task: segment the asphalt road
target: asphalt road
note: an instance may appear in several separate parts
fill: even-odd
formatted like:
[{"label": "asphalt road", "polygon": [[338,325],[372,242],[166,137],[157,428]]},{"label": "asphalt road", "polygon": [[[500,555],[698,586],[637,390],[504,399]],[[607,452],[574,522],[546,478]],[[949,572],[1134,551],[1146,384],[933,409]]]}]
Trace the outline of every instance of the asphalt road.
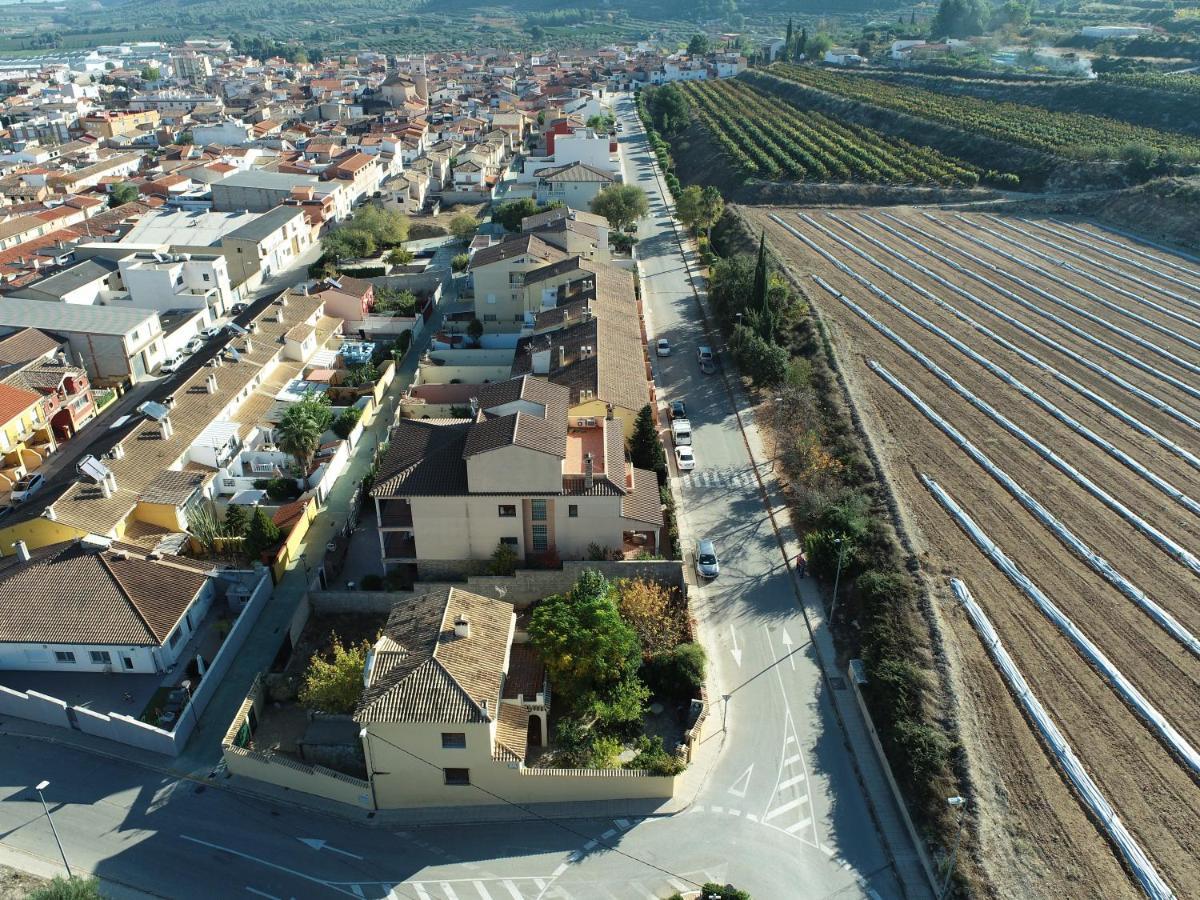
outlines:
[{"label": "asphalt road", "polygon": [[594,808],[580,810],[591,818],[513,824],[373,826],[182,780],[122,760],[14,736],[0,736],[0,863],[46,869],[53,866],[57,851],[32,784],[49,779],[46,795],[66,851],[76,867],[155,895],[186,900],[219,896],[411,898],[418,900],[621,900],[665,897],[707,881],[734,882],[759,899],[901,897],[847,756],[778,545],[766,514],[729,396],[718,376],[701,375],[694,350],[707,339],[650,161],[649,149],[629,102],[620,103],[627,180],[648,190],[653,214],[642,225],[638,248],[651,335],[668,337],[675,352],[654,362],[656,382],[664,399],[685,399],[693,425],[698,469],[679,480],[685,542],[703,534],[717,543],[722,575],[693,595],[718,688],[708,746],[697,765],[702,784],[686,812],[659,818],[596,818]]}]

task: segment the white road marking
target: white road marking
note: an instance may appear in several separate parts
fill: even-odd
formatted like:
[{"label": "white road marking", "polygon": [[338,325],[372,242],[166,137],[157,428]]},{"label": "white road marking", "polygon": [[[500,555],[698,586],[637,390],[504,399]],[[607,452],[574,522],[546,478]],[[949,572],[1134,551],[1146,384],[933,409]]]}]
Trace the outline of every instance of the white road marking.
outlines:
[{"label": "white road marking", "polygon": [[725,810],[722,806],[714,805],[710,807],[711,812],[716,813],[721,813]]},{"label": "white road marking", "polygon": [[678,879],[669,877],[667,880],[670,885],[677,891],[682,892],[689,890],[689,886]]},{"label": "white road marking", "polygon": [[186,835],[180,835],[181,839],[244,859],[249,860],[274,869],[285,872],[307,881],[327,887],[332,890],[351,896],[355,896],[350,890],[299,871],[252,855],[247,853]]},{"label": "white road marking", "polygon": [[735,661],[739,668],[741,667],[742,655],[742,651],[737,644],[737,638],[736,631],[731,623],[730,628],[731,641],[733,645],[731,649]]},{"label": "white road marking", "polygon": [[786,768],[802,760],[802,756],[800,754],[796,754],[784,760],[783,765]]},{"label": "white road marking", "polygon": [[613,837],[617,833],[615,829],[609,829],[601,835],[602,839],[607,840]]},{"label": "white road marking", "polygon": [[613,821],[620,829],[625,830],[631,827],[631,823],[625,819],[617,819]]},{"label": "white road marking", "polygon": [[836,855],[837,851],[830,847],[824,845],[820,845],[820,850],[829,857],[831,858]]},{"label": "white road marking", "polygon": [[747,813],[745,817],[748,820],[754,822],[758,822],[759,820],[757,815],[753,814]]},{"label": "white road marking", "polygon": [[430,896],[420,884],[412,884],[417,893],[419,900],[431,900]]},{"label": "white road marking", "polygon": [[735,781],[732,786],[728,789],[728,793],[741,798],[744,798],[748,789],[750,778],[754,768],[753,762]]},{"label": "white road marking", "polygon": [[798,742],[794,734],[787,736],[785,743],[785,747],[790,744],[794,743],[798,743]]},{"label": "white road marking", "polygon": [[534,882],[539,890],[544,890],[546,886],[546,882],[540,878],[533,878]]},{"label": "white road marking", "polygon": [[482,881],[476,881],[475,886],[480,896],[481,900],[493,900],[485,885]]},{"label": "white road marking", "polygon": [[447,882],[441,882],[440,885],[448,900],[458,900],[458,897],[452,886]]},{"label": "white road marking", "polygon": [[589,851],[596,847],[598,842],[595,840],[590,840],[584,845],[584,849]]},{"label": "white road marking", "polygon": [[773,809],[765,816],[764,821],[768,821],[793,809],[805,803],[809,802],[809,798],[806,795],[787,802]]},{"label": "white road marking", "polygon": [[799,830],[812,824],[812,818],[806,818],[784,829],[787,833],[792,834]]},{"label": "white road marking", "polygon": [[349,886],[355,896],[365,898],[365,893],[363,890],[361,885],[357,884],[353,884]]},{"label": "white road marking", "polygon": [[688,811],[689,814],[694,813],[699,813],[704,811],[704,805],[697,805],[692,807]]},{"label": "white road marking", "polygon": [[507,879],[502,882],[503,886],[509,893],[513,900],[522,900],[522,896],[514,883],[510,880]]},{"label": "white road marking", "polygon": [[552,878],[557,878],[563,874],[568,867],[566,863],[561,863],[556,868],[552,874]]},{"label": "white road marking", "polygon": [[806,776],[803,772],[801,774],[791,777],[781,782],[779,786],[779,790],[784,790],[798,783],[805,781]]},{"label": "white road marking", "polygon": [[741,816],[741,811],[737,809],[730,809],[726,812],[733,816]]}]

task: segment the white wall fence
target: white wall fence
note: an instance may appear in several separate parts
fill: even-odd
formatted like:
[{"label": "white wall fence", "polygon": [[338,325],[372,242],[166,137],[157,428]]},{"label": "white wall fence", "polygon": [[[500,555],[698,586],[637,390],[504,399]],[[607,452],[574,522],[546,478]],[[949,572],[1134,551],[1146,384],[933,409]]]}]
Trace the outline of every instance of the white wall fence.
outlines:
[{"label": "white wall fence", "polygon": [[[82,732],[165,755],[177,756],[186,744],[199,717],[206,708],[272,593],[272,581],[264,568],[254,590],[187,704],[180,713],[173,731],[168,731],[125,714],[115,712],[101,713],[78,706],[71,706],[63,701],[34,691],[22,692],[0,686],[0,713]],[[108,674],[96,677],[121,677]]]}]

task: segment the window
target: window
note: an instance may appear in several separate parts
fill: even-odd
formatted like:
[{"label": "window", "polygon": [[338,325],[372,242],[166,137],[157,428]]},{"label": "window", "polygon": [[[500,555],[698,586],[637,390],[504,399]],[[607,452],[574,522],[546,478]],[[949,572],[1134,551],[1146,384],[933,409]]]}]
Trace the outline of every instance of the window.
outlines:
[{"label": "window", "polygon": [[111,657],[109,651],[90,651],[90,657],[93,664],[107,665],[111,664]]},{"label": "window", "polygon": [[542,553],[547,551],[548,547],[548,537],[547,526],[536,524],[532,526],[532,537],[533,551],[536,553]]},{"label": "window", "polygon": [[442,733],[441,737],[443,749],[466,749],[466,738],[465,733]]},{"label": "window", "polygon": [[513,548],[518,548],[518,537],[500,537],[500,543]]},{"label": "window", "polygon": [[465,768],[443,768],[445,785],[470,785],[469,769]]},{"label": "window", "polygon": [[181,633],[178,627],[170,636],[168,640],[168,645],[172,648],[176,647],[180,639]]},{"label": "window", "polygon": [[74,664],[76,661],[74,652],[68,651],[56,651],[55,654],[56,662],[63,664]]},{"label": "window", "polygon": [[568,518],[578,518],[578,505],[574,504],[570,504],[568,507]]},{"label": "window", "polygon": [[516,505],[498,505],[498,513],[499,517],[507,518],[510,517],[516,517]]},{"label": "window", "polygon": [[519,287],[523,286],[524,272],[509,272],[509,284],[513,287]]},{"label": "window", "polygon": [[211,280],[211,276],[207,273],[203,273],[202,278],[204,282],[210,282]]},{"label": "window", "polygon": [[493,322],[493,323],[497,321],[497,314],[485,314],[483,318],[483,322]]},{"label": "window", "polygon": [[544,499],[535,499],[530,501],[531,517],[534,522],[539,521],[543,522],[547,520],[547,501]]},{"label": "window", "polygon": [[175,284],[176,286],[180,286],[184,283],[184,279],[183,276],[178,276],[176,279]]}]

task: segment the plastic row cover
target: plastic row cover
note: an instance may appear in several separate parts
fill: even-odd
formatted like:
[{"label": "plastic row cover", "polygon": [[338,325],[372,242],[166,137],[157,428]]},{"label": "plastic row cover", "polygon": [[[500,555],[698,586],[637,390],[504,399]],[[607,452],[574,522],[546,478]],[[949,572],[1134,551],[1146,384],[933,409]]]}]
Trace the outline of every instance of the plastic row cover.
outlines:
[{"label": "plastic row cover", "polygon": [[1040,733],[1080,798],[1100,823],[1127,863],[1144,892],[1155,900],[1173,900],[1175,894],[1159,874],[1142,848],[1128,831],[1114,809],[1085,768],[1055,723],[1031,689],[999,638],[991,623],[964,583],[957,578],[951,581],[952,589],[967,613],[980,637],[1011,690]]}]

